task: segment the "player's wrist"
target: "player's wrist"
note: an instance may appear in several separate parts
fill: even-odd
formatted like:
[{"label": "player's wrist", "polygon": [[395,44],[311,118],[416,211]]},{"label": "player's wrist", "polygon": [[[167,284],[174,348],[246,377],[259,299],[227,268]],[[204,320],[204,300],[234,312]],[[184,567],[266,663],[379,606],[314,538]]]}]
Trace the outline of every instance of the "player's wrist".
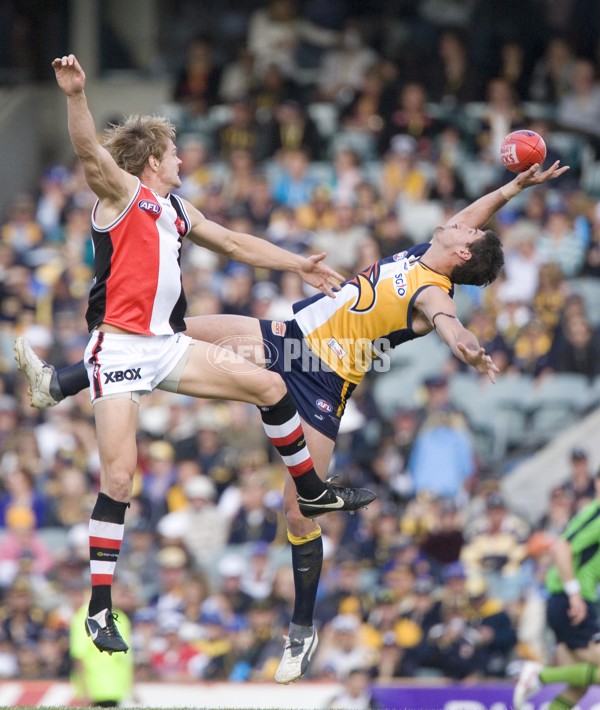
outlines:
[{"label": "player's wrist", "polygon": [[499,190],[504,200],[507,202],[521,192],[521,189],[515,181],[512,181],[500,187]]},{"label": "player's wrist", "polygon": [[565,582],[563,586],[565,592],[568,596],[572,596],[580,593],[581,589],[579,581],[575,577]]}]

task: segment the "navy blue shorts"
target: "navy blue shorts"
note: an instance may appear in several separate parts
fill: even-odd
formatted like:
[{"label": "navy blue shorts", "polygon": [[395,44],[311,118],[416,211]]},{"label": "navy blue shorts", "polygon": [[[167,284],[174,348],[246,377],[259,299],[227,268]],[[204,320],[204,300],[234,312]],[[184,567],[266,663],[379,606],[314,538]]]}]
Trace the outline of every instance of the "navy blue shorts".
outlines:
[{"label": "navy blue shorts", "polygon": [[582,623],[573,626],[568,615],[569,604],[568,597],[564,592],[550,595],[547,604],[546,615],[548,624],[554,633],[558,643],[564,643],[569,649],[585,648],[592,642],[600,643],[600,627],[598,623],[595,605],[586,600],[588,613]]},{"label": "navy blue shorts", "polygon": [[280,374],[296,404],[300,416],[314,428],[332,440],[336,440],[341,420],[346,403],[356,386],[335,373],[323,363],[309,347],[300,328],[295,321],[277,321],[261,320],[260,322],[268,368]]}]

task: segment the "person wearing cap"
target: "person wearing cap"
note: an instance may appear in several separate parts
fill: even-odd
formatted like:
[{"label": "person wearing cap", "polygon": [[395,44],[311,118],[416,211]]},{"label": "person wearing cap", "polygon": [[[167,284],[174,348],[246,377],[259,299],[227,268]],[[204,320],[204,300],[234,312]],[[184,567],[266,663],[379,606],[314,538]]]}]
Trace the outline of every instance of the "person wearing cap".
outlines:
[{"label": "person wearing cap", "polygon": [[444,373],[427,376],[423,382],[426,393],[425,412],[417,432],[409,455],[407,467],[412,479],[415,491],[458,500],[465,499],[468,487],[476,471],[475,452],[469,423],[464,413],[452,403],[448,378]]},{"label": "person wearing cap", "polygon": [[554,635],[556,643],[556,667],[551,667],[535,661],[525,661],[514,690],[513,701],[515,710],[520,710],[529,706],[527,700],[537,694],[543,685],[554,683],[562,683],[567,685],[550,703],[549,710],[568,710],[576,706],[586,693],[590,686],[600,684],[600,626],[597,609],[600,578],[600,472],[594,478],[595,488],[595,499],[574,515],[561,536],[557,538],[550,550],[553,562],[546,576],[545,586],[548,597],[546,604],[546,622]]},{"label": "person wearing cap", "polygon": [[530,526],[525,520],[511,511],[507,502],[500,492],[492,492],[486,497],[485,510],[468,525],[465,533],[467,541],[461,552],[461,560],[464,564],[469,576],[483,576],[490,585],[491,591],[506,601],[517,598],[525,582],[521,574],[521,565],[527,553],[526,543],[530,534]]},{"label": "person wearing cap", "polygon": [[217,492],[215,484],[207,475],[194,475],[184,482],[183,491],[185,498],[185,506],[181,509],[170,512],[159,520],[156,530],[164,540],[181,541],[200,567],[210,565],[218,556],[226,546],[229,530],[228,519],[220,512],[215,503]]},{"label": "person wearing cap", "polygon": [[[257,363],[267,366],[281,375],[302,419],[304,435],[319,475],[326,478],[346,403],[367,372],[388,364],[385,350],[435,331],[457,358],[494,382],[498,369],[475,336],[461,324],[453,297],[455,283],[484,286],[496,280],[503,266],[501,241],[493,231],[482,229],[493,215],[524,189],[546,183],[561,176],[568,168],[556,163],[541,173],[537,164],[498,189],[483,196],[454,215],[444,225],[435,229],[430,241],[384,259],[344,282],[334,300],[317,295],[294,304],[295,317],[288,321],[261,321],[240,316],[200,316],[186,320],[187,334],[212,344],[228,339],[233,348],[248,355],[248,350],[256,353]],[[284,483],[284,508],[295,578],[296,600],[282,661],[274,679],[285,684],[304,676],[319,639],[313,621],[323,558],[322,530],[313,519],[325,513],[327,507],[298,499],[291,478]],[[262,344],[264,352],[256,352],[256,343]],[[74,385],[69,394],[79,391]],[[338,509],[336,502],[328,510]]]},{"label": "person wearing cap", "polygon": [[572,494],[574,498],[574,510],[579,510],[594,499],[595,495],[595,487],[589,454],[587,450],[579,445],[571,449],[569,456],[569,478],[564,486],[565,490]]}]

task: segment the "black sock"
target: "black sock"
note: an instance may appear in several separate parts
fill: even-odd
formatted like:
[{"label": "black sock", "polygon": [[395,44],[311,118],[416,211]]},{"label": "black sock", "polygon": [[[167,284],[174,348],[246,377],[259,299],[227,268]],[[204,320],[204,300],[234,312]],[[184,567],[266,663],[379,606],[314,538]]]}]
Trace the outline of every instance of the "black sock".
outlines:
[{"label": "black sock", "polygon": [[[72,365],[56,370],[56,383],[53,376],[50,388],[50,393],[56,400],[60,400],[66,397],[74,395],[89,386],[89,380],[86,368],[83,359]],[[58,386],[58,391],[55,390]]]},{"label": "black sock", "polygon": [[292,562],[295,592],[295,600],[291,622],[296,625],[309,627],[313,625],[314,612],[323,559],[323,545],[320,529],[314,533],[315,537],[302,542],[306,538],[298,538],[288,533],[288,538],[292,544]]},{"label": "black sock", "polygon": [[297,492],[302,498],[311,499],[316,498],[326,490],[325,484],[315,471],[313,462],[305,442],[305,438],[300,419],[292,397],[287,393],[279,402],[271,406],[260,406],[259,409],[267,437],[278,451],[294,482]]},{"label": "black sock", "polygon": [[115,500],[100,491],[93,510],[89,525],[90,562],[92,591],[89,607],[89,615],[93,616],[104,609],[112,607],[111,590],[115,567],[121,547],[124,533],[125,513],[130,504]]}]

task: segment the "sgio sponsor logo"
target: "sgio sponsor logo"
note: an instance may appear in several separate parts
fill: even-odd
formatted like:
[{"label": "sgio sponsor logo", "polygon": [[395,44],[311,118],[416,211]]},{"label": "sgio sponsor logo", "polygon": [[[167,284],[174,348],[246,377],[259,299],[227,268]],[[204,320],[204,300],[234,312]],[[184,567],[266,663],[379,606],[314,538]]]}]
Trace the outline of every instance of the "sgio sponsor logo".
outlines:
[{"label": "sgio sponsor logo", "polygon": [[104,384],[126,381],[140,380],[141,376],[140,372],[142,368],[133,368],[125,370],[113,371],[103,373],[105,378]]}]

